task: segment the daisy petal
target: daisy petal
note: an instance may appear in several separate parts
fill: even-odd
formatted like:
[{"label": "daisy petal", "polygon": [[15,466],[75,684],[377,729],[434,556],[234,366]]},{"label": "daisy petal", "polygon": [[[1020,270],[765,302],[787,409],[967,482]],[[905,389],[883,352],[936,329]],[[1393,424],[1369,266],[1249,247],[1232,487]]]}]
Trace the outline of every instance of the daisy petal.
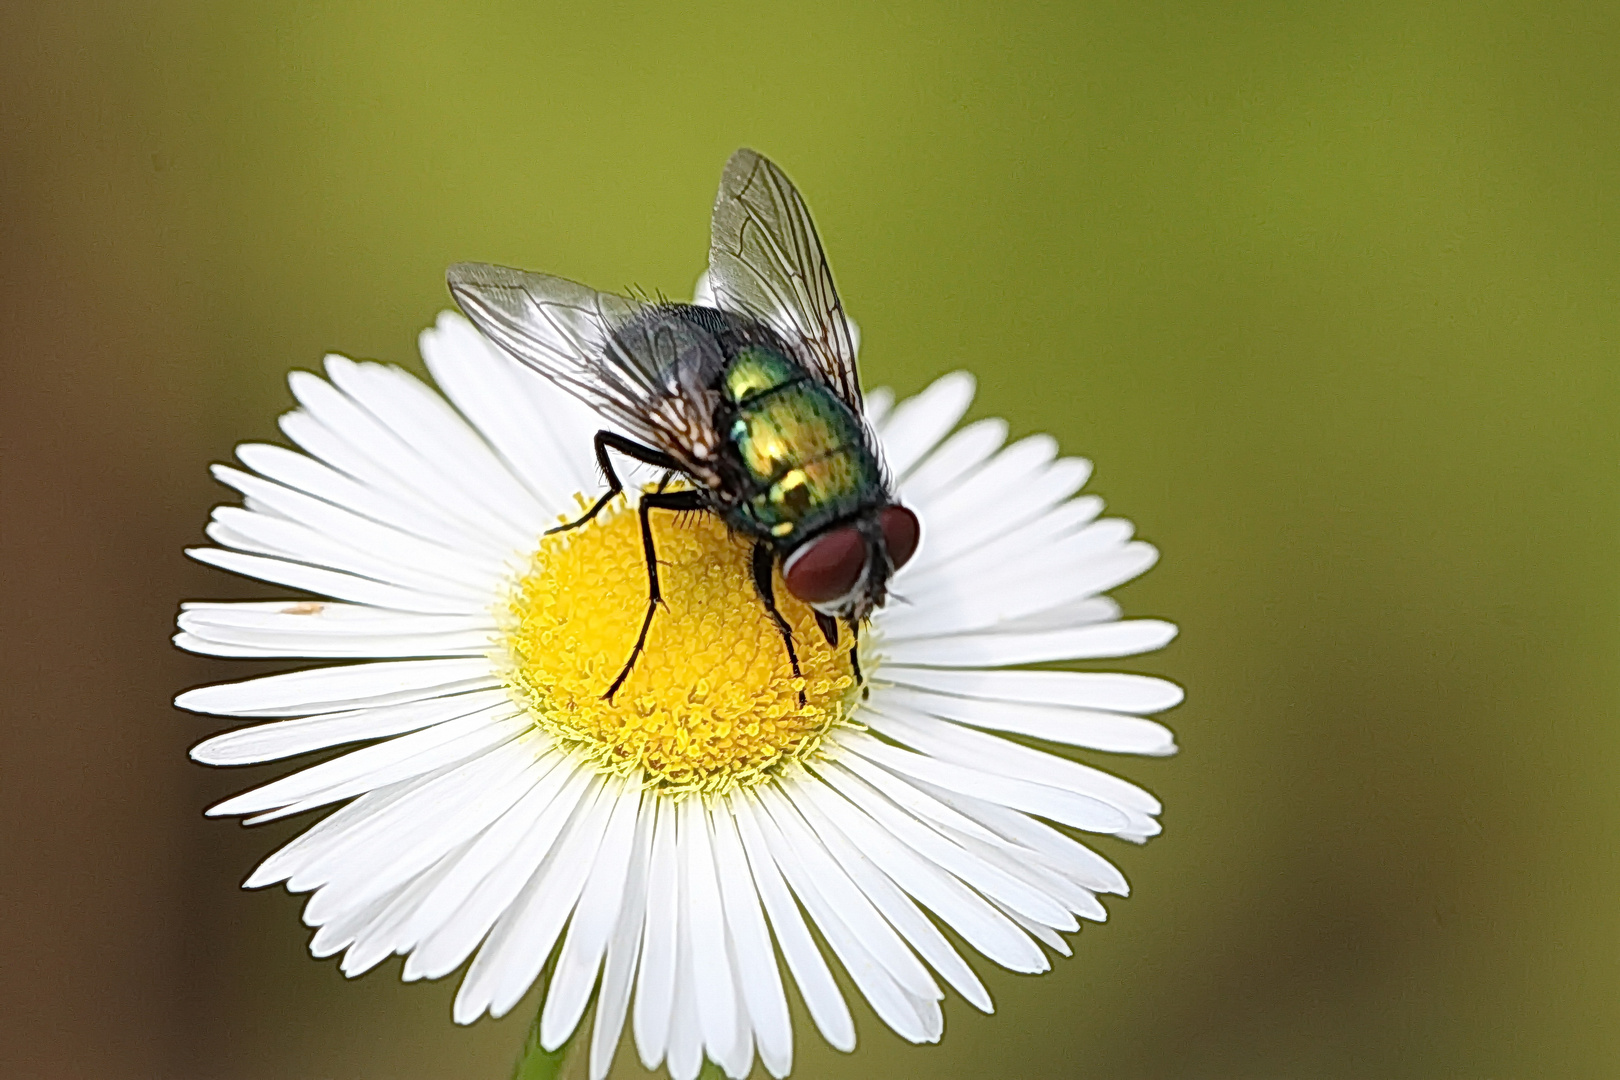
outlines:
[{"label": "daisy petal", "polygon": [[825,961],[810,935],[788,888],[745,801],[732,796],[728,802],[748,859],[755,883],[779,945],[814,1023],[831,1046],[846,1052],[852,1051],[857,1041],[848,1009]]},{"label": "daisy petal", "polygon": [[381,706],[436,697],[449,693],[498,685],[486,661],[460,659],[402,661],[311,669],[198,688],[179,695],[174,704],[190,711],[220,715],[256,717],[284,716],[362,706]]},{"label": "daisy petal", "polygon": [[1176,636],[1176,627],[1160,620],[1142,619],[1027,634],[1009,633],[1004,634],[984,633],[903,641],[885,645],[886,660],[895,664],[919,664],[944,667],[972,667],[1038,663],[1072,659],[1113,658],[1133,655],[1161,648]]},{"label": "daisy petal", "polygon": [[723,806],[710,810],[719,883],[724,900],[727,930],[734,945],[739,987],[758,1042],[759,1053],[766,1068],[774,1077],[785,1077],[792,1068],[792,1036],[787,1005],[769,934],[732,815]]},{"label": "daisy petal", "polygon": [[817,837],[827,845],[828,851],[866,897],[914,949],[961,994],[983,1012],[993,1011],[989,997],[981,983],[943,936],[912,902],[819,810],[814,800],[804,796],[804,788],[819,784],[790,786],[785,792]]},{"label": "daisy petal", "polygon": [[654,836],[648,883],[647,915],[641,952],[642,956],[633,1012],[635,1041],[643,1065],[650,1070],[656,1068],[666,1055],[674,1007],[679,932],[678,911],[680,889],[674,805],[666,800],[660,800]]},{"label": "daisy petal", "polygon": [[616,791],[599,853],[582,891],[577,909],[558,959],[541,1017],[541,1045],[553,1051],[570,1036],[582,1017],[612,930],[618,921],[631,857],[635,849],[641,792]]},{"label": "daisy petal", "polygon": [[894,475],[901,478],[955,426],[971,402],[975,391],[975,381],[969,373],[959,371],[941,377],[919,394],[899,404],[885,420],[882,429],[885,458]]},{"label": "daisy petal", "polygon": [[627,883],[617,925],[609,936],[600,992],[591,1039],[590,1080],[603,1080],[611,1067],[614,1053],[621,1038],[629,1006],[633,975],[639,958],[643,924],[646,914],[646,872],[651,860],[652,833],[657,810],[644,800],[639,809],[633,846],[627,869]]}]

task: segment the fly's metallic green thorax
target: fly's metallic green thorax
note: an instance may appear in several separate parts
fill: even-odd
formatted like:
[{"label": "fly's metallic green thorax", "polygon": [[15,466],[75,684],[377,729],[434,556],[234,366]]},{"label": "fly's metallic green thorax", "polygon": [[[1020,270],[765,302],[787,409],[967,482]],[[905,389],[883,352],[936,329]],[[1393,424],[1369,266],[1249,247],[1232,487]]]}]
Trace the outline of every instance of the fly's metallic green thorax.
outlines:
[{"label": "fly's metallic green thorax", "polygon": [[827,524],[846,518],[884,500],[883,475],[857,415],[833,393],[772,344],[750,344],[735,352],[720,377],[728,424],[723,427],[743,473],[744,497],[727,516],[736,527],[772,537],[778,545],[788,547]]}]

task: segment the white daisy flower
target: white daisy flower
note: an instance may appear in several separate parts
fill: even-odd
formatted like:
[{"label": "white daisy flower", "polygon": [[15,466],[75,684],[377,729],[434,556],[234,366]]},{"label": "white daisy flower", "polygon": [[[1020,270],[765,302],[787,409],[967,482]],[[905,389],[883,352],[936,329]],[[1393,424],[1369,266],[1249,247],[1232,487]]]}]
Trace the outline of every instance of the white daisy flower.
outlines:
[{"label": "white daisy flower", "polygon": [[[549,966],[537,1035],[548,1051],[570,1039],[592,1001],[590,1076],[605,1076],[628,1017],[643,1064],[692,1080],[708,1059],[739,1079],[759,1060],[777,1078],[790,1072],[793,1042],[780,956],[823,1037],[845,1051],[856,1041],[850,1014],[811,925],[883,1022],[914,1043],[941,1037],[943,982],[987,1012],[990,996],[939,926],[1011,970],[1042,971],[1079,921],[1107,917],[1098,895],[1127,891],[1113,865],[1056,826],[1141,841],[1159,832],[1157,799],[1109,773],[1005,739],[998,731],[1108,752],[1171,754],[1171,733],[1145,716],[1179,703],[1180,689],[1155,678],[1015,667],[1141,653],[1165,645],[1175,628],[1156,620],[1123,621],[1107,591],[1149,568],[1157,554],[1080,490],[1091,469],[1040,435],[1004,447],[1007,425],[986,419],[956,431],[974,387],[960,372],[895,407],[885,392],[859,398],[855,344],[802,199],[776,166],[745,149],[729,161],[713,213],[711,255],[696,309],[628,301],[543,275],[464,263],[449,272],[456,298],[510,354],[450,313],[422,335],[422,356],[451,403],[401,369],[329,356],[326,379],[295,372],[283,432],[304,451],[249,444],[215,474],[246,502],[216,509],[198,560],[307,593],[309,600],[183,605],[178,645],[220,656],[369,660],[190,690],[176,703],[199,712],[269,721],[207,739],[192,754],[209,765],[250,764],[367,743],[211,808],[253,822],[344,804],[261,865],[245,883],[307,892],[312,951],[356,976],[398,953],[406,980],[444,977],[471,959],[452,1010],[458,1023],[510,1011]],[[639,488],[596,502],[599,418],[564,387],[656,446],[608,435],[602,443],[707,485],[707,495]],[[871,611],[853,648],[839,648],[837,615],[852,627]],[[653,565],[664,603],[648,606]]]},{"label": "white daisy flower", "polygon": [[453,1007],[458,1023],[508,1012],[552,963],[539,1027],[547,1049],[567,1041],[596,992],[589,1074],[604,1077],[628,1018],[642,1063],[691,1080],[707,1057],[740,1079],[757,1056],[774,1077],[788,1074],[793,1054],[785,982],[795,982],[821,1035],[843,1051],[856,1044],[851,1016],[811,925],[883,1022],[914,1043],[941,1037],[943,982],[986,1012],[991,998],[938,926],[1015,972],[1041,972],[1083,920],[1106,918],[1099,895],[1128,891],[1117,868],[1059,827],[1141,841],[1159,832],[1155,797],[1110,773],[1003,738],[1002,732],[1098,751],[1158,755],[1175,751],[1171,733],[1145,716],[1179,703],[1180,689],[1154,677],[1014,667],[1140,653],[1165,645],[1175,630],[1160,620],[1124,620],[1106,591],[1148,569],[1157,554],[1081,489],[1091,468],[1039,435],[1006,446],[1007,424],[983,419],[952,433],[974,393],[970,376],[953,373],[895,407],[884,390],[868,397],[868,414],[903,500],[923,521],[923,543],[859,642],[865,689],[818,633],[809,608],[777,589],[801,650],[797,681],[748,577],[748,547],[708,513],[656,522],[667,603],[627,684],[611,704],[600,697],[640,624],[646,584],[634,514],[619,509],[572,533],[541,535],[596,489],[591,412],[494,348],[458,315],[446,314],[420,340],[428,367],[455,407],[401,368],[329,356],[325,378],[299,371],[289,381],[300,406],[280,426],[303,451],[251,443],[214,471],[245,503],[218,507],[195,559],[308,594],[309,600],[184,604],[176,643],[199,654],[359,661],[189,690],[176,703],[192,711],[260,721],[203,741],[192,757],[211,766],[261,763],[363,742],[361,746],[212,807],[256,823],[343,804],[257,868],[245,883],[307,892],[312,951],[354,977],[398,953],[406,980],[445,977],[471,958]]}]

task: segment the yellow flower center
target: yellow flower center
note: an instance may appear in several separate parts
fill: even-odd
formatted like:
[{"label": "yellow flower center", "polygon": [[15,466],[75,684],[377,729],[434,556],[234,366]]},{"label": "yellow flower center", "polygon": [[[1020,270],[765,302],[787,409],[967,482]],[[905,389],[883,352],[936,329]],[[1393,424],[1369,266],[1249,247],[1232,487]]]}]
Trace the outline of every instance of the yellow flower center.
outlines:
[{"label": "yellow flower center", "polygon": [[829,730],[848,721],[855,695],[848,628],[841,627],[839,648],[828,647],[809,607],[788,594],[776,570],[775,602],[791,628],[802,676],[794,677],[784,642],[755,589],[751,572],[751,541],[732,534],[714,513],[651,514],[662,596],[640,657],[611,702],[603,697],[628,660],[647,609],[648,583],[638,516],[621,501],[576,530],[546,536],[507,600],[502,664],[508,684],[541,729],[601,770],[631,776],[667,793],[716,792],[756,784],[814,753]]}]

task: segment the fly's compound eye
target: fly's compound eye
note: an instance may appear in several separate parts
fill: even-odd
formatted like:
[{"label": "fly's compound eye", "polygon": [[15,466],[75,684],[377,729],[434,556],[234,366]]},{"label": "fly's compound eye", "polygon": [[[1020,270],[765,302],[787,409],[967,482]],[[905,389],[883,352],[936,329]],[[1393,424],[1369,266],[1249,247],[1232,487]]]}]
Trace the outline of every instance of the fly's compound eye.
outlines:
[{"label": "fly's compound eye", "polygon": [[813,604],[828,604],[847,596],[855,587],[864,571],[867,555],[865,541],[855,527],[842,527],[817,536],[792,553],[784,563],[783,576],[789,591],[805,602]]},{"label": "fly's compound eye", "polygon": [[920,521],[913,512],[903,506],[888,506],[880,512],[879,521],[889,558],[894,568],[898,569],[908,562],[917,549],[920,538]]}]

